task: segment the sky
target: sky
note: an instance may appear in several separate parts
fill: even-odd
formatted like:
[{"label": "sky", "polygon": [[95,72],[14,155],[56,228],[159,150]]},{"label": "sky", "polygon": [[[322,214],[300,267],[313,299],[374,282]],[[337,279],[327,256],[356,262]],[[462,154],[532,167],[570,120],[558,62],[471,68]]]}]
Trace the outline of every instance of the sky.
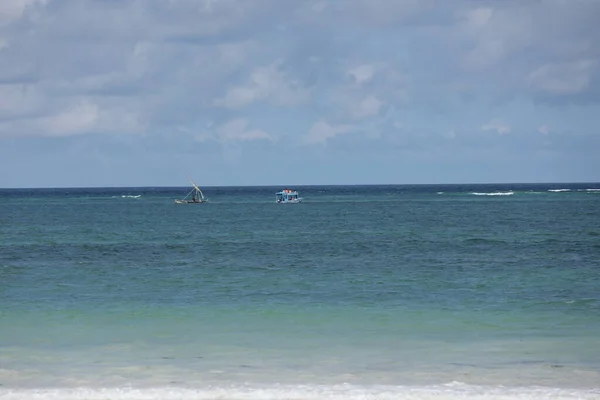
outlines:
[{"label": "sky", "polygon": [[550,182],[600,182],[600,0],[62,0],[1,0],[0,5],[0,188],[59,187],[187,186],[188,175],[202,186],[262,185],[395,184]]}]

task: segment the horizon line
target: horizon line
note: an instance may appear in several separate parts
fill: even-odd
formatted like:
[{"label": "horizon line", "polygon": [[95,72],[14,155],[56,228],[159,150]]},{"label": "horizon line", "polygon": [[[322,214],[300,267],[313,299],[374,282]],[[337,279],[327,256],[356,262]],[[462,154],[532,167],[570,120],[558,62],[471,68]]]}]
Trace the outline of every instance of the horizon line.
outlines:
[{"label": "horizon line", "polygon": [[[559,181],[555,182],[545,181],[540,182],[467,182],[445,183],[366,183],[344,184],[285,184],[287,185],[275,184],[245,185],[197,185],[204,188],[248,188],[252,187],[257,188],[263,187],[267,188],[278,187],[346,187],[359,186],[363,187],[370,186],[440,186],[463,185],[557,185],[564,184],[568,185],[577,184],[600,184],[600,181]],[[0,187],[0,190],[16,190],[39,189],[53,189],[57,190],[68,189],[129,189],[134,188],[138,189],[169,188],[178,188],[187,187],[190,185],[145,185],[143,186],[54,186],[32,187]]]}]

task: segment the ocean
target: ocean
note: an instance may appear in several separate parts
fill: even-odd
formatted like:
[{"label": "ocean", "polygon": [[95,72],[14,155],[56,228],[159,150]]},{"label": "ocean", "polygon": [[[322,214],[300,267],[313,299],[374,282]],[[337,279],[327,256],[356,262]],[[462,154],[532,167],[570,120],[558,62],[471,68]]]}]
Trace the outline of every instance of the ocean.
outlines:
[{"label": "ocean", "polygon": [[0,189],[0,399],[34,399],[504,399],[600,399],[600,183],[528,184],[325,186],[294,186],[305,200],[300,204],[275,204],[275,193],[283,187],[202,187],[209,203],[184,205],[173,203],[187,194],[187,188]]}]

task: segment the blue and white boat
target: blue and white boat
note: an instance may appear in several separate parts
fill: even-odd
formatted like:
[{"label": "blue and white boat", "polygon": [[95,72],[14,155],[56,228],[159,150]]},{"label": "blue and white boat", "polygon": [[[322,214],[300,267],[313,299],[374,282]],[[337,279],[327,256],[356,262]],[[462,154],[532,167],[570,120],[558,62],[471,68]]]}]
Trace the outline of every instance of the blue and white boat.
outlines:
[{"label": "blue and white boat", "polygon": [[297,191],[288,189],[285,189],[281,191],[276,193],[276,201],[277,203],[288,204],[293,204],[302,202],[303,199],[299,196]]}]

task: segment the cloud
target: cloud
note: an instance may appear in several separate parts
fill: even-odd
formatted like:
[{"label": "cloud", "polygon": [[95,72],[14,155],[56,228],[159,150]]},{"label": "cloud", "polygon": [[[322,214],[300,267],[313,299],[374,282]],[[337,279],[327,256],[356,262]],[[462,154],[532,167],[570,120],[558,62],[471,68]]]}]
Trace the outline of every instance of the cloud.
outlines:
[{"label": "cloud", "polygon": [[320,120],[314,124],[304,136],[304,144],[320,144],[324,145],[331,139],[337,136],[351,132],[356,129],[351,125],[336,125],[332,126],[326,121]]},{"label": "cloud", "polygon": [[244,85],[235,87],[229,89],[224,97],[215,101],[215,105],[235,109],[247,106],[255,102],[265,100],[276,106],[296,106],[306,102],[311,94],[309,89],[300,85],[298,81],[288,76],[281,68],[281,61],[276,61],[268,66],[256,68],[251,74],[248,83]]},{"label": "cloud", "polygon": [[339,67],[338,80],[334,80],[331,89],[326,92],[327,102],[321,111],[327,114],[329,120],[336,123],[353,120],[362,120],[366,127],[378,119],[383,110],[403,107],[409,100],[408,78],[400,66],[395,63],[374,62],[370,64],[360,64],[356,66],[347,67],[343,65]]},{"label": "cloud", "polygon": [[511,127],[502,121],[498,119],[493,119],[488,122],[488,123],[481,125],[481,129],[485,131],[494,131],[500,135],[504,135],[510,133],[512,129]]},{"label": "cloud", "polygon": [[417,24],[427,21],[427,13],[435,10],[437,2],[430,0],[406,0],[395,2],[390,2],[386,0],[372,0],[369,2],[358,0],[350,0],[342,7],[341,16],[364,25],[370,28],[374,27],[378,28],[392,26],[399,24]]},{"label": "cloud", "polygon": [[[259,129],[248,129],[249,121],[244,118],[237,118],[229,121],[216,127],[208,126],[209,130],[195,136],[196,140],[201,141],[214,140],[223,143],[227,143],[244,142],[260,140],[276,141],[277,137],[269,134]],[[182,130],[187,131],[187,129],[179,128]]]},{"label": "cloud", "polygon": [[355,117],[360,118],[368,117],[373,116],[378,114],[381,107],[383,103],[374,96],[372,95],[368,95],[358,104],[354,113]]},{"label": "cloud", "polygon": [[550,133],[550,129],[547,125],[543,124],[538,127],[538,132],[544,135],[548,135]]},{"label": "cloud", "polygon": [[0,85],[0,119],[5,119],[10,120],[25,117],[29,115],[42,106],[41,100],[41,96],[37,88],[24,85],[14,84],[6,84],[4,85]]},{"label": "cloud", "polygon": [[27,9],[40,5],[46,4],[49,0],[5,0],[0,3],[0,26],[22,18]]},{"label": "cloud", "polygon": [[99,109],[97,105],[83,102],[75,105],[71,108],[54,115],[42,119],[40,129],[43,129],[52,135],[67,135],[87,133],[94,131],[99,118]]},{"label": "cloud", "polygon": [[45,136],[56,137],[89,134],[119,134],[142,133],[145,129],[137,113],[133,110],[127,110],[120,108],[120,103],[110,99],[98,99],[94,100],[88,97],[60,98],[54,100],[34,86],[9,84],[0,86],[0,140],[4,137]]},{"label": "cloud", "polygon": [[[456,159],[473,146],[493,152],[507,151],[536,127],[542,135],[531,135],[530,148],[544,145],[539,137],[551,138],[542,125],[569,138],[578,137],[581,151],[585,153],[597,137],[600,111],[600,33],[600,2],[546,0],[523,2],[461,0],[442,2],[430,0],[376,1],[310,0],[290,3],[277,0],[163,1],[129,0],[8,0],[0,2],[0,142],[28,143],[35,138],[73,143],[94,137],[98,144],[129,142],[132,148],[152,148],[182,155],[193,151],[217,157],[222,147],[240,153],[240,159],[259,164],[266,158],[260,151],[289,152],[300,151],[306,159],[319,152],[319,145],[358,153],[368,148],[383,155],[372,160],[376,165],[387,156],[391,166],[398,161],[396,151],[417,151],[431,160],[447,145]],[[394,121],[402,121],[402,129],[394,128]],[[496,115],[504,119],[485,120]]]},{"label": "cloud", "polygon": [[594,60],[577,60],[577,61],[555,64],[545,64],[529,74],[529,82],[533,88],[551,95],[571,95],[584,92],[589,89],[594,70],[598,63]]},{"label": "cloud", "polygon": [[374,65],[364,64],[359,66],[348,71],[348,74],[353,77],[353,78],[357,84],[362,84],[368,82],[372,79],[375,72]]},{"label": "cloud", "polygon": [[[599,46],[592,38],[600,32],[589,16],[600,8],[586,2],[573,7],[561,2],[507,3],[495,1],[440,3],[429,1],[378,2],[374,3],[315,1],[285,6],[274,0],[201,2],[186,0],[159,3],[130,0],[121,2],[65,1],[3,2],[8,23],[0,34],[8,44],[0,61],[0,82],[27,83],[29,91],[38,93],[37,102],[59,95],[73,97],[56,103],[50,108],[65,107],[52,112],[65,114],[78,98],[85,97],[95,104],[103,103],[95,97],[119,96],[120,109],[136,115],[150,129],[156,127],[163,131],[172,124],[193,128],[211,118],[223,123],[234,118],[251,118],[243,112],[256,106],[314,110],[313,124],[321,117],[338,125],[348,120],[364,120],[367,125],[390,105],[399,110],[426,107],[449,111],[465,98],[492,103],[517,92],[536,100],[541,96],[590,96],[590,91],[597,90]],[[46,114],[49,110],[31,109],[31,104],[21,112]]]},{"label": "cloud", "polygon": [[248,123],[247,119],[236,119],[228,122],[217,129],[217,133],[219,138],[224,141],[238,141],[261,140],[275,140],[275,138],[261,130],[257,129],[247,129]]},{"label": "cloud", "polygon": [[476,29],[480,29],[486,26],[494,12],[494,9],[490,7],[482,7],[478,8],[465,10],[464,14],[468,25]]}]

